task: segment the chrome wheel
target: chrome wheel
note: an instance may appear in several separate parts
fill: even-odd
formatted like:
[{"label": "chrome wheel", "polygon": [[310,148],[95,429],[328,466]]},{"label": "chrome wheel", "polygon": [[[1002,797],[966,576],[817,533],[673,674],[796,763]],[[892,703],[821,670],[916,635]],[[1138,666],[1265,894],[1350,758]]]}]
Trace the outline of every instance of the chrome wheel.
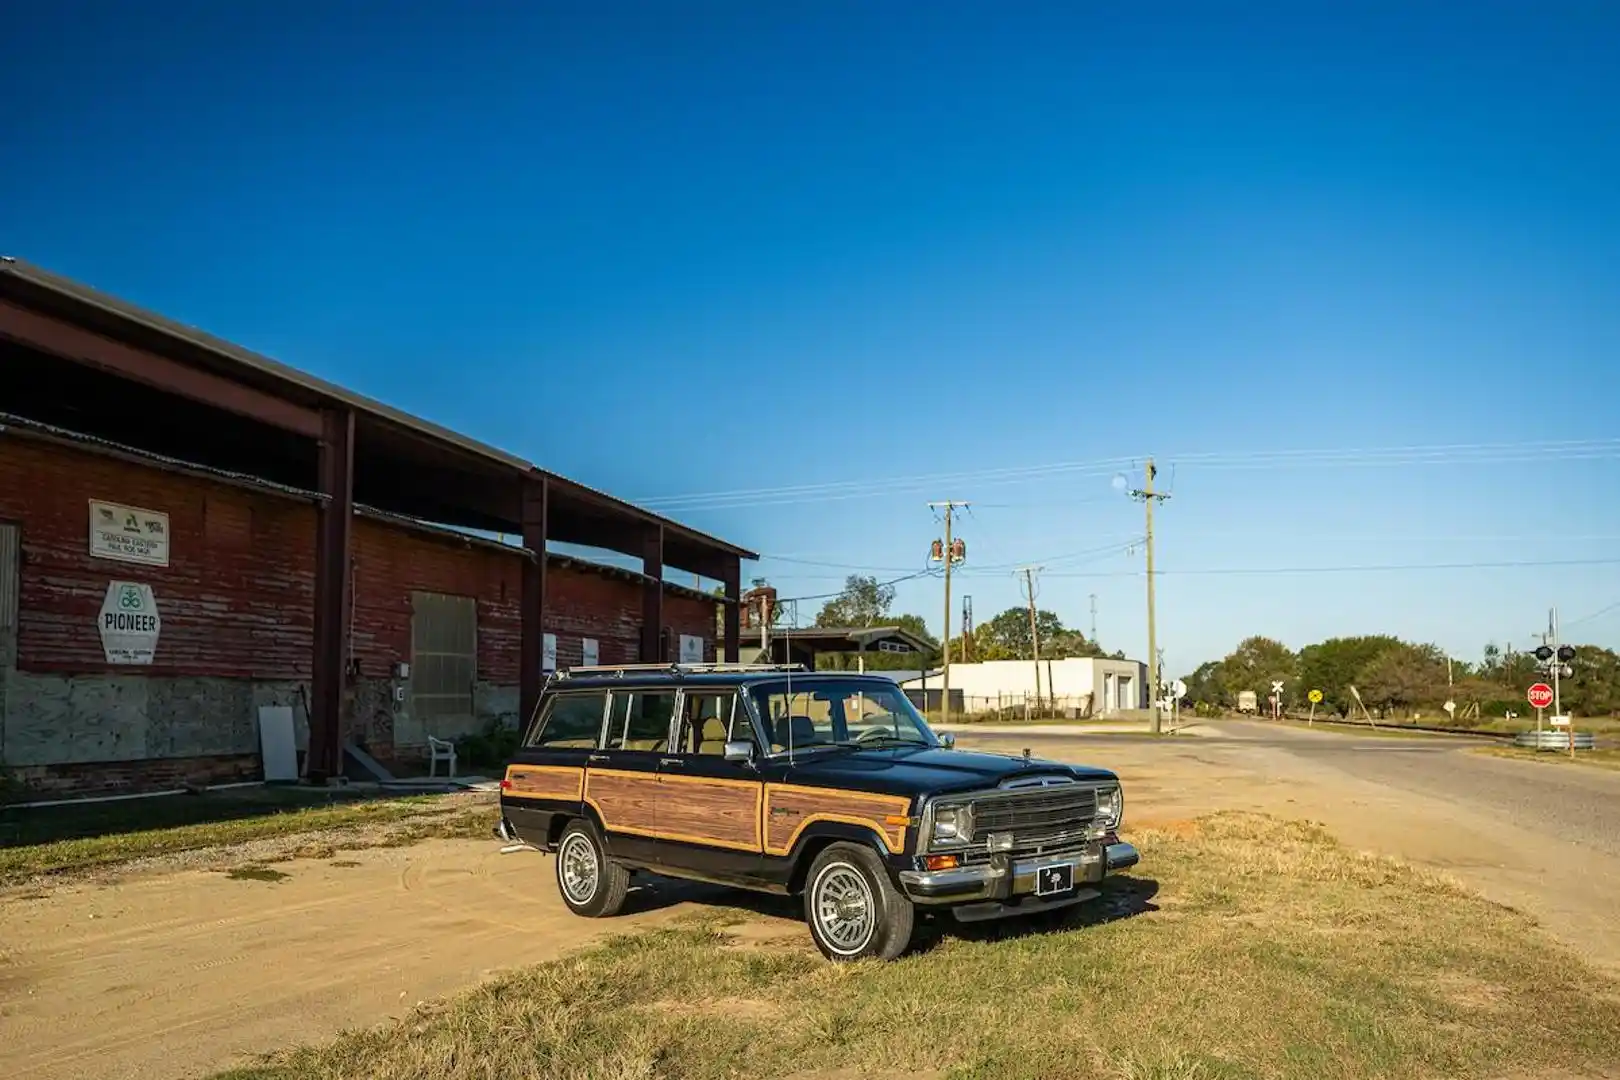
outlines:
[{"label": "chrome wheel", "polygon": [[824,867],[813,885],[813,911],[819,933],[830,949],[841,955],[853,955],[862,951],[870,942],[876,926],[876,906],[872,891],[864,876],[854,865],[838,862]]},{"label": "chrome wheel", "polygon": [[565,838],[557,856],[559,884],[567,899],[575,904],[581,905],[589,903],[597,892],[600,876],[598,855],[589,838],[581,833],[573,833]]}]

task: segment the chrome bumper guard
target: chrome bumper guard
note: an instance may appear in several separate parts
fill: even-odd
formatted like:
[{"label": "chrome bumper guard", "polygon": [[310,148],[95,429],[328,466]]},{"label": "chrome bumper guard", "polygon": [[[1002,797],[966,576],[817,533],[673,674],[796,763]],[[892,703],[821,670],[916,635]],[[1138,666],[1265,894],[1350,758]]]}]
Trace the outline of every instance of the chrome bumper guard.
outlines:
[{"label": "chrome bumper guard", "polygon": [[[1132,844],[1119,842],[1108,845],[1015,858],[995,857],[989,862],[936,871],[904,870],[898,873],[900,885],[913,902],[927,905],[960,904],[982,901],[1005,901],[1034,894],[1038,870],[1056,863],[1071,862],[1075,864],[1075,886],[1100,882],[1104,877],[1136,865],[1140,856]],[[1059,894],[1051,902],[1074,901],[1075,896]],[[1078,889],[1078,893],[1096,894],[1092,890]]]}]

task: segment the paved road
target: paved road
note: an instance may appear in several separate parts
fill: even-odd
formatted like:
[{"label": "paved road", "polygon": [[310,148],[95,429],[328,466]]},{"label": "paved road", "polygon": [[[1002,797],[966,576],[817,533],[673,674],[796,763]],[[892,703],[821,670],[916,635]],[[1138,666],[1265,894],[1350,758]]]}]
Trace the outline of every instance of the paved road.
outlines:
[{"label": "paved road", "polygon": [[1320,821],[1352,847],[1393,854],[1450,874],[1494,900],[1526,910],[1589,957],[1620,972],[1620,771],[1564,763],[1509,760],[1476,753],[1480,743],[1453,737],[1383,739],[1226,720],[1176,737],[978,732],[960,735],[961,745],[1014,753],[1028,745],[1037,755],[1114,767],[1127,783],[1127,826],[1191,817],[1216,809],[1248,809]]},{"label": "paved road", "polygon": [[[1215,759],[1269,750],[1384,786],[1470,805],[1481,814],[1500,817],[1505,823],[1544,832],[1551,839],[1585,845],[1611,856],[1620,857],[1620,771],[1550,762],[1518,762],[1475,753],[1480,743],[1449,736],[1429,738],[1390,738],[1321,733],[1243,722],[1223,722],[1218,730],[1174,748],[1177,755]],[[1044,744],[1062,741],[1080,748],[1096,745],[1129,746],[1156,743],[1154,737],[1119,734],[1045,737],[1028,734],[974,733],[975,744],[1021,746],[1037,739]]]}]

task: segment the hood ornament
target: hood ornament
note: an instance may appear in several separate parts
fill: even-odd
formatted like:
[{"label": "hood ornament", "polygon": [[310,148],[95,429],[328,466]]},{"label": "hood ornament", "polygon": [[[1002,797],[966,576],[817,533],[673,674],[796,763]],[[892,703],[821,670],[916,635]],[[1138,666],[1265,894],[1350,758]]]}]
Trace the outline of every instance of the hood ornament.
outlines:
[{"label": "hood ornament", "polygon": [[1031,761],[1031,752],[1030,748],[1026,747],[1022,751],[1022,755],[1024,763],[1027,764]]}]

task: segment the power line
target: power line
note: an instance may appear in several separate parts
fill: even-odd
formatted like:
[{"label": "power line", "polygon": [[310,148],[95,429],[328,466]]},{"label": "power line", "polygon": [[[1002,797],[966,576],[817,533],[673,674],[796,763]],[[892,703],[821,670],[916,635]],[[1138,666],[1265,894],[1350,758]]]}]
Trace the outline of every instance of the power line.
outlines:
[{"label": "power line", "polygon": [[[778,604],[782,604],[835,598],[843,595],[843,590],[821,594],[786,598],[778,600]],[[878,583],[878,588],[883,588],[925,576],[934,576],[937,572],[929,568],[901,577]]]},{"label": "power line", "polygon": [[1620,599],[1592,613],[1573,620],[1566,621],[1561,625],[1567,627],[1593,621],[1607,614],[1620,608]]},{"label": "power line", "polygon": [[[1180,576],[1214,575],[1288,574],[1382,572],[1440,570],[1489,569],[1572,566],[1609,565],[1620,564],[1620,558],[1595,558],[1590,559],[1495,561],[1436,563],[1376,564],[1318,566],[1203,568],[1155,570],[1156,577],[1168,574]],[[1085,573],[1048,573],[1048,577],[1081,578],[1130,577],[1140,576],[1136,571]]]},{"label": "power line", "polygon": [[[1526,442],[1434,444],[1389,447],[1200,452],[1164,456],[1174,466],[1185,463],[1207,469],[1274,468],[1321,466],[1354,467],[1435,464],[1495,464],[1557,460],[1594,460],[1620,457],[1620,438]],[[666,511],[749,507],[873,497],[944,483],[1006,484],[1031,481],[1067,474],[1108,474],[1141,461],[1141,456],[1057,462],[952,473],[838,481],[760,488],[699,492],[637,499],[641,505]]]}]

